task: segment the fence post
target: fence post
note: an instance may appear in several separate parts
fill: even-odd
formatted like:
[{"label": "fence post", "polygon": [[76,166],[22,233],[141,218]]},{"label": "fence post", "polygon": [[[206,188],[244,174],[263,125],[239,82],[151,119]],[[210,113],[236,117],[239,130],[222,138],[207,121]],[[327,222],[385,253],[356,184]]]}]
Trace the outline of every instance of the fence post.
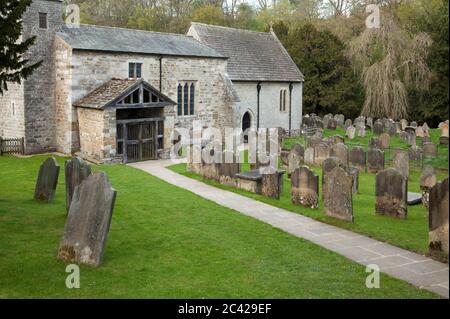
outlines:
[{"label": "fence post", "polygon": [[21,155],[25,155],[25,150],[24,141],[24,137],[22,137],[21,140]]}]

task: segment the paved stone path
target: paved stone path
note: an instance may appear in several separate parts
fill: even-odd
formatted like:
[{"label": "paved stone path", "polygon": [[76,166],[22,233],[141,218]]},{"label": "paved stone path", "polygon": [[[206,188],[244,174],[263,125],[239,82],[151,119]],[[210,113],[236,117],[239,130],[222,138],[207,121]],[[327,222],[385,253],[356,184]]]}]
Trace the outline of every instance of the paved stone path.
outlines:
[{"label": "paved stone path", "polygon": [[171,171],[165,167],[175,164],[171,161],[149,161],[131,164],[129,165],[142,170],[167,182],[190,191],[206,199],[213,201],[220,205],[257,219],[300,238],[305,239],[363,265],[375,264],[379,266],[381,271],[391,276],[408,282],[418,287],[429,290],[447,298],[449,297],[449,268],[447,264],[441,263],[420,255],[340,228],[316,221],[310,218],[266,204],[232,192],[222,190]]}]

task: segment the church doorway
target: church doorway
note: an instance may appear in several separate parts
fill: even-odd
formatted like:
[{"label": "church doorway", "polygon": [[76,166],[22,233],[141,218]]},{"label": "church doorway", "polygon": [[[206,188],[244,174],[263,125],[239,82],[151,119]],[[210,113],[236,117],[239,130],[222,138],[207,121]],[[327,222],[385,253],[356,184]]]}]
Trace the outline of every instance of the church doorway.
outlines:
[{"label": "church doorway", "polygon": [[243,117],[242,122],[242,130],[244,133],[244,141],[246,143],[248,143],[248,136],[249,135],[245,134],[247,130],[249,130],[251,127],[251,116],[250,112],[246,112]]}]

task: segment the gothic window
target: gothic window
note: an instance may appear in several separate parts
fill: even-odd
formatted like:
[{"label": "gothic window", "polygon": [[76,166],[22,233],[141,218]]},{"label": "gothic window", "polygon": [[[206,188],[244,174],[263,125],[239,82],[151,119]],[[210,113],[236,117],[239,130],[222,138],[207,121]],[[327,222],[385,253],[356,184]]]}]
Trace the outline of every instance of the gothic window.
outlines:
[{"label": "gothic window", "polygon": [[129,78],[141,78],[142,76],[142,63],[129,63]]},{"label": "gothic window", "polygon": [[45,13],[39,12],[39,28],[43,29],[47,29],[48,28],[47,13]]},{"label": "gothic window", "polygon": [[286,89],[282,89],[281,91],[280,89],[280,110],[281,112],[285,112],[287,108],[287,91]]},{"label": "gothic window", "polygon": [[178,103],[177,112],[178,116],[190,116],[195,114],[195,82],[183,82],[179,83],[177,92],[178,96]]}]

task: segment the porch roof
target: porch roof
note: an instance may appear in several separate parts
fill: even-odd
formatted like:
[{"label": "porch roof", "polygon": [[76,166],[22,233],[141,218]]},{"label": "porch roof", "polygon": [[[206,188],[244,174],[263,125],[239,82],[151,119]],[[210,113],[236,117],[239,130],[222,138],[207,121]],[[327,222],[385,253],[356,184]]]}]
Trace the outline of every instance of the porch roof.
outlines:
[{"label": "porch roof", "polygon": [[162,107],[178,104],[142,79],[121,79],[113,78],[74,103],[72,104],[76,107],[79,107],[97,109],[103,109],[109,106],[118,107],[117,102],[121,100],[136,89],[141,85],[159,97],[159,101],[156,103],[142,103],[120,106],[125,108],[142,107]]}]

